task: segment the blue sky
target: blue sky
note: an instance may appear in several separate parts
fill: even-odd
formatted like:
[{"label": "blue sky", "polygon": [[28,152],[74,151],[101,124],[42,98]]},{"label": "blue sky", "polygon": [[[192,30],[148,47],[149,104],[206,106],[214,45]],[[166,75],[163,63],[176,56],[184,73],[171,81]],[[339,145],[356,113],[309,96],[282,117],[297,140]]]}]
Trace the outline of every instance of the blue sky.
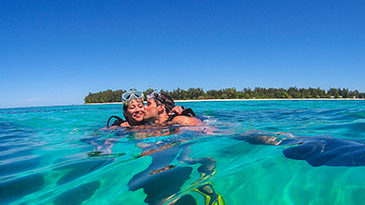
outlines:
[{"label": "blue sky", "polygon": [[1,0],[0,8],[0,107],[80,104],[88,93],[98,91],[135,88],[145,90],[150,86],[156,89],[172,90],[178,88],[187,89],[191,87],[199,87],[205,90],[234,87],[238,89],[261,87],[288,88],[294,86],[301,88],[318,87],[323,89],[336,88],[346,88],[365,92],[364,76],[365,72],[365,2],[360,0],[348,1],[311,1],[307,0],[251,1],[116,1],[31,1]]}]

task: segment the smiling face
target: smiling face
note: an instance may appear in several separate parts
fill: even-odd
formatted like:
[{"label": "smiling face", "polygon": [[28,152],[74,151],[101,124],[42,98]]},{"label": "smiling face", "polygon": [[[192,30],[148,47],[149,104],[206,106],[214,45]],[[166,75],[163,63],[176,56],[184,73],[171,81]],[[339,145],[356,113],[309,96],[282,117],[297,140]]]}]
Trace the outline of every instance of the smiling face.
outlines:
[{"label": "smiling face", "polygon": [[132,99],[129,103],[127,109],[124,110],[124,114],[128,122],[131,126],[141,124],[141,123],[143,120],[145,113],[145,108],[142,101],[140,100]]}]

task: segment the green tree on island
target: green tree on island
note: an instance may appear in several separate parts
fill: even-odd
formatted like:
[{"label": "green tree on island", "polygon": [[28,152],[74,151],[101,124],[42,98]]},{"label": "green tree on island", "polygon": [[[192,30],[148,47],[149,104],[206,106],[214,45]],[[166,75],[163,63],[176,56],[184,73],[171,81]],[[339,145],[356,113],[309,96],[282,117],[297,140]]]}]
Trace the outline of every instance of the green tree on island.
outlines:
[{"label": "green tree on island", "polygon": [[[301,99],[324,98],[361,98],[365,98],[365,93],[361,93],[357,90],[353,91],[343,88],[331,88],[327,91],[319,88],[305,88],[289,87],[288,89],[280,88],[265,88],[257,87],[252,90],[249,87],[239,91],[234,87],[232,88],[228,88],[217,90],[209,90],[205,92],[202,88],[189,88],[187,91],[180,88],[175,89],[171,91],[164,90],[160,90],[160,92],[167,92],[174,100],[191,100],[214,99]],[[89,93],[84,99],[85,103],[100,103],[121,102],[121,94],[127,91],[123,89],[113,91],[109,89],[108,90],[95,93]],[[145,96],[149,95],[155,89],[149,88],[143,92]]]}]

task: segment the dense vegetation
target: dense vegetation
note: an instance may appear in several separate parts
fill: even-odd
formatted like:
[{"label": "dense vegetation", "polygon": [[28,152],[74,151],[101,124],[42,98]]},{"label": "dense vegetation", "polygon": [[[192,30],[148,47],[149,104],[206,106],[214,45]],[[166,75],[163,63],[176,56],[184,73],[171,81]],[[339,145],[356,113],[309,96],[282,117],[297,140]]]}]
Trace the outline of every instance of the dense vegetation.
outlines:
[{"label": "dense vegetation", "polygon": [[[291,87],[288,89],[279,88],[281,89],[273,88],[262,88],[258,87],[252,90],[249,87],[239,91],[234,88],[229,88],[217,90],[209,90],[205,92],[202,88],[190,88],[187,90],[185,90],[178,88],[172,91],[168,91],[162,90],[159,92],[165,92],[169,94],[173,99],[178,100],[224,99],[289,99],[294,98],[298,99],[309,98],[365,98],[365,93],[361,93],[357,90],[353,91],[347,90],[349,89],[332,88],[327,91],[319,88],[301,88]],[[95,93],[89,93],[89,95],[85,97],[85,103],[98,103],[117,102],[121,102],[121,96],[126,90],[108,90]],[[145,97],[154,90],[150,88],[144,91]]]}]

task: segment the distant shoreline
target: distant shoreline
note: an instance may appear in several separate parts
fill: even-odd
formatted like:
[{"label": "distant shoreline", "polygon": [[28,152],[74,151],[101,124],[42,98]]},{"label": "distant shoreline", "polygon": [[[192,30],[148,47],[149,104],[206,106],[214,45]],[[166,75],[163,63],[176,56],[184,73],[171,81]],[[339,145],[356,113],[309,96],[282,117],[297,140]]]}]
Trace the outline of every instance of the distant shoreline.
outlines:
[{"label": "distant shoreline", "polygon": [[[351,100],[358,101],[365,100],[365,99],[353,98],[293,98],[287,99],[289,98],[284,99],[278,98],[274,98],[272,99],[212,99],[192,100],[175,100],[175,102],[205,102],[224,101],[291,101],[299,101],[303,100],[304,101],[319,100],[338,101]],[[80,105],[85,105],[112,104],[124,104],[121,102],[110,102],[106,103],[86,103]]]},{"label": "distant shoreline", "polygon": [[[334,99],[326,98],[290,98],[292,99],[285,98],[287,99],[214,99],[194,100],[175,100],[175,102],[212,102],[217,101],[215,102],[234,101],[312,101],[318,101],[322,100],[331,101],[358,101],[365,100],[364,98],[355,98],[357,99],[351,98],[338,98]],[[84,103],[78,104],[58,105],[49,105],[29,106],[9,107],[0,107],[0,109],[11,109],[24,108],[45,107],[59,107],[68,106],[89,105],[97,105],[118,104],[124,104],[121,102],[109,102],[107,103]]]}]

